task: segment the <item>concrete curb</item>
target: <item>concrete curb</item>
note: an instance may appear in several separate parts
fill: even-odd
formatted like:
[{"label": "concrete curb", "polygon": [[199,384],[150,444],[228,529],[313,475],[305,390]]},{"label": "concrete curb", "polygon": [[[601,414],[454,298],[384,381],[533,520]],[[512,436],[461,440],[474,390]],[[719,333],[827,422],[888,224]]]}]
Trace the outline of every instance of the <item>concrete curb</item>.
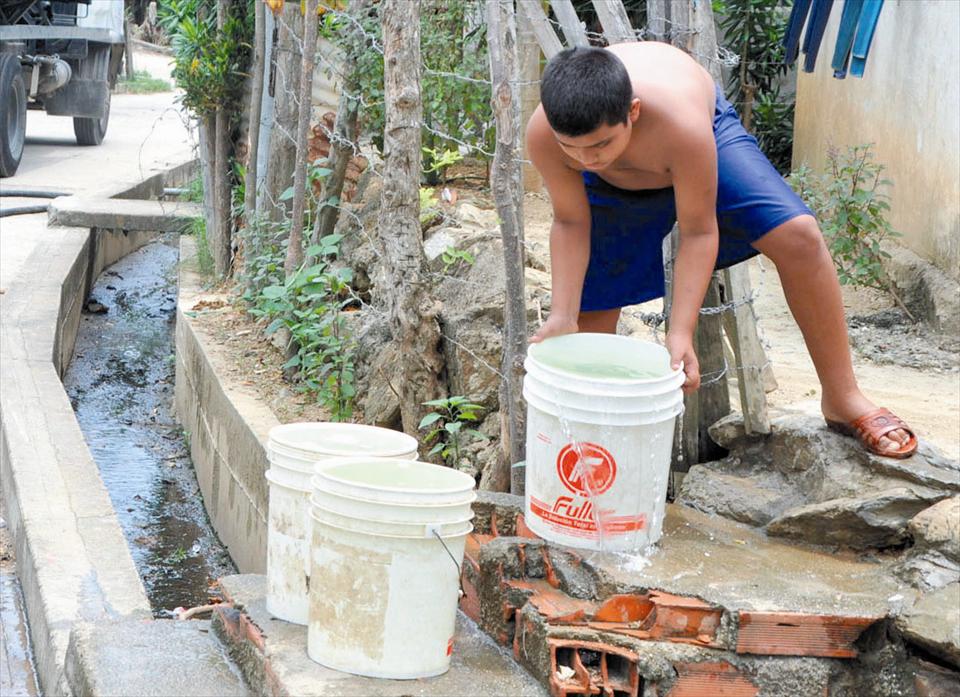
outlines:
[{"label": "concrete curb", "polygon": [[177,417],[190,436],[190,452],[207,511],[215,530],[242,573],[264,573],[266,567],[268,490],[264,473],[268,465],[265,446],[270,429],[279,423],[273,413],[253,394],[230,382],[219,369],[227,362],[217,354],[222,350],[192,319],[192,309],[201,291],[201,279],[196,270],[194,239],[181,236],[180,280],[177,305],[175,402]]},{"label": "concrete curb", "polygon": [[[70,360],[80,319],[80,307],[94,280],[106,266],[150,241],[152,233],[66,228],[49,229],[45,241],[33,250],[17,279],[4,293],[0,326],[0,485],[15,547],[41,690],[48,695],[71,694],[64,669],[71,627],[79,620],[93,621],[126,617],[150,618],[150,607],[110,500],[82,434],[60,379]],[[164,186],[162,174],[114,192],[121,197]]]}]

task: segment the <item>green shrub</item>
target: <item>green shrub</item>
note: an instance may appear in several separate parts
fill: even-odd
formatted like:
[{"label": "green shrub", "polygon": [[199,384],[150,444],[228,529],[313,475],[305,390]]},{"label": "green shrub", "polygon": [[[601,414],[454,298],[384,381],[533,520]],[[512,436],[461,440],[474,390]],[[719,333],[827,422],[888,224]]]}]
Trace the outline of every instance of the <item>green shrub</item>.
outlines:
[{"label": "green shrub", "polygon": [[881,246],[888,239],[900,236],[892,227],[886,216],[890,208],[887,190],[893,183],[881,177],[885,167],[873,160],[872,145],[856,145],[842,153],[834,147],[828,149],[828,172],[820,176],[804,165],[790,175],[788,181],[817,215],[837,271],[840,282],[844,284],[881,290],[889,294],[912,321],[913,317],[898,295],[883,263],[890,256]]}]

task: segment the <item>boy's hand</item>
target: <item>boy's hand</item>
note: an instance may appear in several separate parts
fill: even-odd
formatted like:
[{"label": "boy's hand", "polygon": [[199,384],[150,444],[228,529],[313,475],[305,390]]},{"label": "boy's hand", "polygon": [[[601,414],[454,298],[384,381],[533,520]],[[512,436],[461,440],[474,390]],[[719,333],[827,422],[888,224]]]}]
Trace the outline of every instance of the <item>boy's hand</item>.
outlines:
[{"label": "boy's hand", "polygon": [[578,326],[576,318],[559,315],[551,314],[547,320],[533,336],[529,340],[530,343],[538,343],[548,338],[578,332]]},{"label": "boy's hand", "polygon": [[690,394],[700,387],[700,378],[699,363],[693,348],[692,336],[668,331],[666,338],[666,347],[669,352],[671,360],[671,369],[677,370],[682,364],[686,378],[682,387],[684,394]]}]

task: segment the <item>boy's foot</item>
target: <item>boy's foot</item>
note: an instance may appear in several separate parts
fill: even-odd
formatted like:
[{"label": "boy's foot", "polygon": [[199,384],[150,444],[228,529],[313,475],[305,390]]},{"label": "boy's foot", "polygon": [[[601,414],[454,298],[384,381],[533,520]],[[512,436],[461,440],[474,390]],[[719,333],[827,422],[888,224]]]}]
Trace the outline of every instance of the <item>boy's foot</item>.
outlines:
[{"label": "boy's foot", "polygon": [[856,438],[868,451],[877,455],[901,459],[908,458],[916,452],[918,445],[916,435],[901,419],[885,408],[878,408],[867,412],[858,418],[848,422],[825,419],[828,427],[836,432]]}]

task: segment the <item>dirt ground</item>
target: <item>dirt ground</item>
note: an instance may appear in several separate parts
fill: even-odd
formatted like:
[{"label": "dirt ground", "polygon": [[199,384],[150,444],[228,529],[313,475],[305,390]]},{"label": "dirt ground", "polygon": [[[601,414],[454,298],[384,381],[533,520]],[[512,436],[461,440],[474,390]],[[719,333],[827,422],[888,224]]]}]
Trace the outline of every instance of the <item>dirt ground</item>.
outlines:
[{"label": "dirt ground", "polygon": [[[856,372],[862,388],[871,400],[894,411],[916,429],[917,433],[951,458],[960,458],[960,341],[906,322],[898,312],[891,312],[892,303],[879,292],[843,287],[843,294],[851,335]],[[767,398],[773,410],[805,412],[819,416],[819,383],[799,331],[787,307],[775,268],[769,260],[759,257],[749,262],[753,287],[758,290],[755,310],[778,386]],[[229,302],[198,313],[203,325],[227,346],[234,348],[237,360],[232,370],[236,379],[255,389],[282,422],[328,418],[322,407],[284,381],[279,366],[284,362],[280,352],[261,332],[259,327],[223,291],[216,296]],[[526,246],[537,258],[545,261],[551,217],[550,203],[544,194],[527,194],[524,201]],[[619,332],[663,342],[662,328],[653,330],[639,319],[646,313],[659,313],[663,302],[659,300],[626,309]],[[731,390],[734,409],[738,408],[736,390]]]}]

